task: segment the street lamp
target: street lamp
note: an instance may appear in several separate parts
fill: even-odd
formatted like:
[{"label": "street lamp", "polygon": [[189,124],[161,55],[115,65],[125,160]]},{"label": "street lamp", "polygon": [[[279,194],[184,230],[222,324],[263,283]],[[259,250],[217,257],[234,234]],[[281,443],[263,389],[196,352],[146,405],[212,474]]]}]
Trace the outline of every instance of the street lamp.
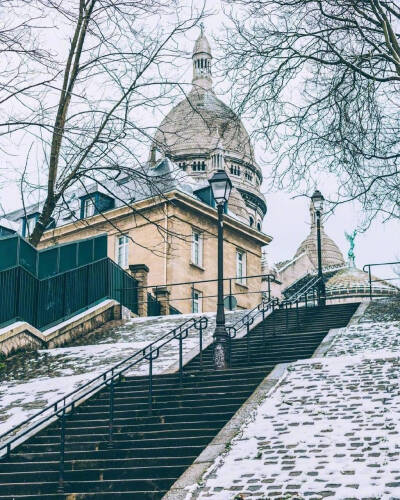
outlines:
[{"label": "street lamp", "polygon": [[225,369],[229,366],[228,353],[228,345],[229,339],[225,324],[225,319],[223,295],[223,211],[225,203],[227,203],[232,189],[232,182],[224,170],[217,170],[209,181],[212,191],[214,199],[217,205],[218,217],[218,252],[217,256],[218,260],[218,296],[216,322],[216,326],[214,334],[214,349],[213,356],[215,369]]},{"label": "street lamp", "polygon": [[324,306],[326,302],[325,285],[323,278],[322,267],[322,256],[321,233],[321,215],[323,210],[324,198],[319,190],[315,190],[315,191],[311,198],[316,215],[317,237],[317,247],[318,269],[319,286],[318,287],[318,306]]}]

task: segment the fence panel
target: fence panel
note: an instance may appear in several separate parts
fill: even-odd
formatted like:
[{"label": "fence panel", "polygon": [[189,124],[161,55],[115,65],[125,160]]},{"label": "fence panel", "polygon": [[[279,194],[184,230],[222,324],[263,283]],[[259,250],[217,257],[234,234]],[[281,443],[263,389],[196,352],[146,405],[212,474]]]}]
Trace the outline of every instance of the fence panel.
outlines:
[{"label": "fence panel", "polygon": [[156,316],[160,315],[161,311],[161,307],[159,301],[150,293],[147,294],[148,315],[149,316]]},{"label": "fence panel", "polygon": [[38,253],[35,248],[28,243],[23,239],[21,237],[19,244],[20,245],[19,252],[19,264],[29,271],[31,273],[36,276],[37,274],[37,265]]},{"label": "fence panel", "polygon": [[38,286],[39,282],[35,276],[19,266],[18,277],[18,282],[17,286],[19,307],[17,316],[21,319],[29,323],[35,327],[37,322],[38,298]]},{"label": "fence panel", "polygon": [[88,303],[90,304],[109,296],[108,287],[108,271],[109,263],[108,259],[103,259],[103,260],[93,263],[87,266],[88,271]]},{"label": "fence panel", "polygon": [[71,243],[71,244],[60,246],[59,265],[59,271],[62,272],[68,271],[77,267],[78,267],[77,243]]},{"label": "fence panel", "polygon": [[3,270],[8,269],[17,265],[18,251],[18,236],[11,236],[13,237],[0,238],[0,271]]},{"label": "fence panel", "polygon": [[0,272],[0,324],[4,322],[8,321],[16,317],[16,306],[18,294],[18,288],[17,284],[18,276],[18,268],[14,266],[13,268]]},{"label": "fence panel", "polygon": [[63,307],[64,295],[66,291],[63,286],[65,278],[63,274],[48,278],[39,281],[38,294],[38,304],[37,327],[40,328],[63,318]]},{"label": "fence panel", "polygon": [[38,275],[39,279],[50,277],[58,274],[59,270],[59,247],[55,247],[41,251],[38,256],[39,261],[38,270]]}]

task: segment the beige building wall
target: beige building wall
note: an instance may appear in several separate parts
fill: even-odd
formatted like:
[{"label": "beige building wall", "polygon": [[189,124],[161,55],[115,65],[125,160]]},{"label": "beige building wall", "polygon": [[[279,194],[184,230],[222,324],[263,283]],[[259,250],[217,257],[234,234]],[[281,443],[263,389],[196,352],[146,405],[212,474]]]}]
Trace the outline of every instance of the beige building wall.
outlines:
[{"label": "beige building wall", "polygon": [[[94,236],[106,232],[108,236],[108,256],[116,261],[116,240],[122,233],[131,237],[128,246],[128,266],[132,264],[145,264],[149,267],[148,283],[149,287],[185,282],[217,279],[217,217],[216,210],[180,192],[175,192],[168,195],[169,201],[157,199],[145,200],[134,205],[135,214],[127,207],[118,208],[105,213],[96,215],[84,221],[77,221],[46,232],[40,244],[41,248],[57,243],[58,244]],[[244,252],[246,256],[246,275],[261,275],[261,248],[271,241],[270,237],[229,217],[225,217],[224,250],[224,277],[236,277],[236,250]],[[232,279],[232,292],[237,295],[238,307],[243,308],[255,307],[261,300],[261,278],[254,278],[242,285]],[[188,313],[192,311],[191,284],[169,287],[171,304],[182,313]],[[216,311],[217,282],[196,284],[194,288],[202,293],[202,311]],[[203,253],[203,266],[195,266],[192,261],[192,230],[199,231],[202,235]],[[224,296],[229,294],[229,283],[225,282]]]}]

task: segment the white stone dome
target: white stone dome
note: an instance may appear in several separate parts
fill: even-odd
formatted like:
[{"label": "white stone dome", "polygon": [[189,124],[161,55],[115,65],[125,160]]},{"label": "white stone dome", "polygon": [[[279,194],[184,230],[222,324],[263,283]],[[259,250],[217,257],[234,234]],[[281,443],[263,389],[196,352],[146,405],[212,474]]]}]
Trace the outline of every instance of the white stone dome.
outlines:
[{"label": "white stone dome", "polygon": [[[322,267],[325,269],[332,267],[345,266],[345,260],[341,251],[336,243],[326,234],[322,222],[321,227],[321,233]],[[316,270],[318,265],[317,246],[317,230],[314,211],[312,203],[310,204],[311,226],[310,232],[308,235],[298,248],[295,254],[294,259],[306,252]]]},{"label": "white stone dome", "polygon": [[241,122],[229,107],[217,97],[212,89],[193,88],[186,98],[175,106],[162,121],[154,137],[155,142],[163,151],[167,155],[178,161],[180,156],[186,155],[208,154],[215,149],[220,138],[224,149],[226,157],[232,157],[246,162],[259,170],[255,165],[254,154],[248,133]]},{"label": "white stone dome", "polygon": [[156,150],[160,154],[168,157],[188,174],[206,181],[216,168],[212,160],[217,151],[222,159],[220,168],[224,168],[230,177],[238,195],[242,200],[236,199],[235,203],[230,203],[233,212],[242,217],[244,215],[250,225],[260,230],[267,209],[264,197],[260,190],[262,179],[261,170],[257,164],[249,135],[240,119],[215,93],[212,86],[211,64],[212,56],[209,42],[202,31],[195,43],[193,54],[193,86],[188,95],[170,110],[159,126],[154,136],[150,161],[154,162],[157,157]]}]

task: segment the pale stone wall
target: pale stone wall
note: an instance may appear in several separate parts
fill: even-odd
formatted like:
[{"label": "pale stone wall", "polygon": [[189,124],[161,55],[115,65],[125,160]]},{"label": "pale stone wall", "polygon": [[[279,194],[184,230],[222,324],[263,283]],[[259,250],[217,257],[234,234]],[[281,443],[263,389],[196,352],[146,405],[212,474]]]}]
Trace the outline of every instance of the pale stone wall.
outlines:
[{"label": "pale stone wall", "polygon": [[61,346],[72,340],[85,335],[107,322],[111,320],[121,318],[121,306],[112,300],[108,300],[62,323],[42,332],[31,325],[23,321],[19,321],[0,329],[0,352],[6,356],[13,354],[19,351],[36,350],[46,348],[52,348]]},{"label": "pale stone wall", "polygon": [[279,279],[282,283],[281,290],[285,290],[288,286],[292,284],[297,280],[308,273],[310,271],[314,269],[313,265],[310,259],[307,254],[303,254],[286,266],[279,273]]},{"label": "pale stone wall", "polygon": [[[112,223],[106,221],[102,215],[57,228],[46,233],[40,245],[41,248],[57,243],[64,243],[93,236],[103,233],[108,233],[108,256],[116,261],[116,238],[122,233],[130,236],[128,256],[128,265],[145,264],[149,267],[148,280],[149,291],[156,285],[213,279],[217,278],[217,225],[216,210],[188,197],[180,197],[172,196],[172,203],[158,200],[139,202],[135,215],[126,207],[107,212],[106,216]],[[225,225],[224,244],[224,277],[236,277],[236,248],[246,252],[246,275],[261,275],[261,249],[271,238],[227,217]],[[260,302],[261,278],[249,279],[245,287],[232,281],[232,293],[238,293],[238,308],[251,308]],[[171,286],[171,304],[183,313],[191,313],[191,285]],[[191,263],[191,253],[192,229],[196,229],[203,233],[203,267],[199,268]],[[207,298],[208,295],[216,295],[216,282],[196,285],[195,288],[203,293],[204,297],[202,306],[203,312],[216,310],[216,297]],[[229,285],[226,281],[225,295],[229,294]]]}]

